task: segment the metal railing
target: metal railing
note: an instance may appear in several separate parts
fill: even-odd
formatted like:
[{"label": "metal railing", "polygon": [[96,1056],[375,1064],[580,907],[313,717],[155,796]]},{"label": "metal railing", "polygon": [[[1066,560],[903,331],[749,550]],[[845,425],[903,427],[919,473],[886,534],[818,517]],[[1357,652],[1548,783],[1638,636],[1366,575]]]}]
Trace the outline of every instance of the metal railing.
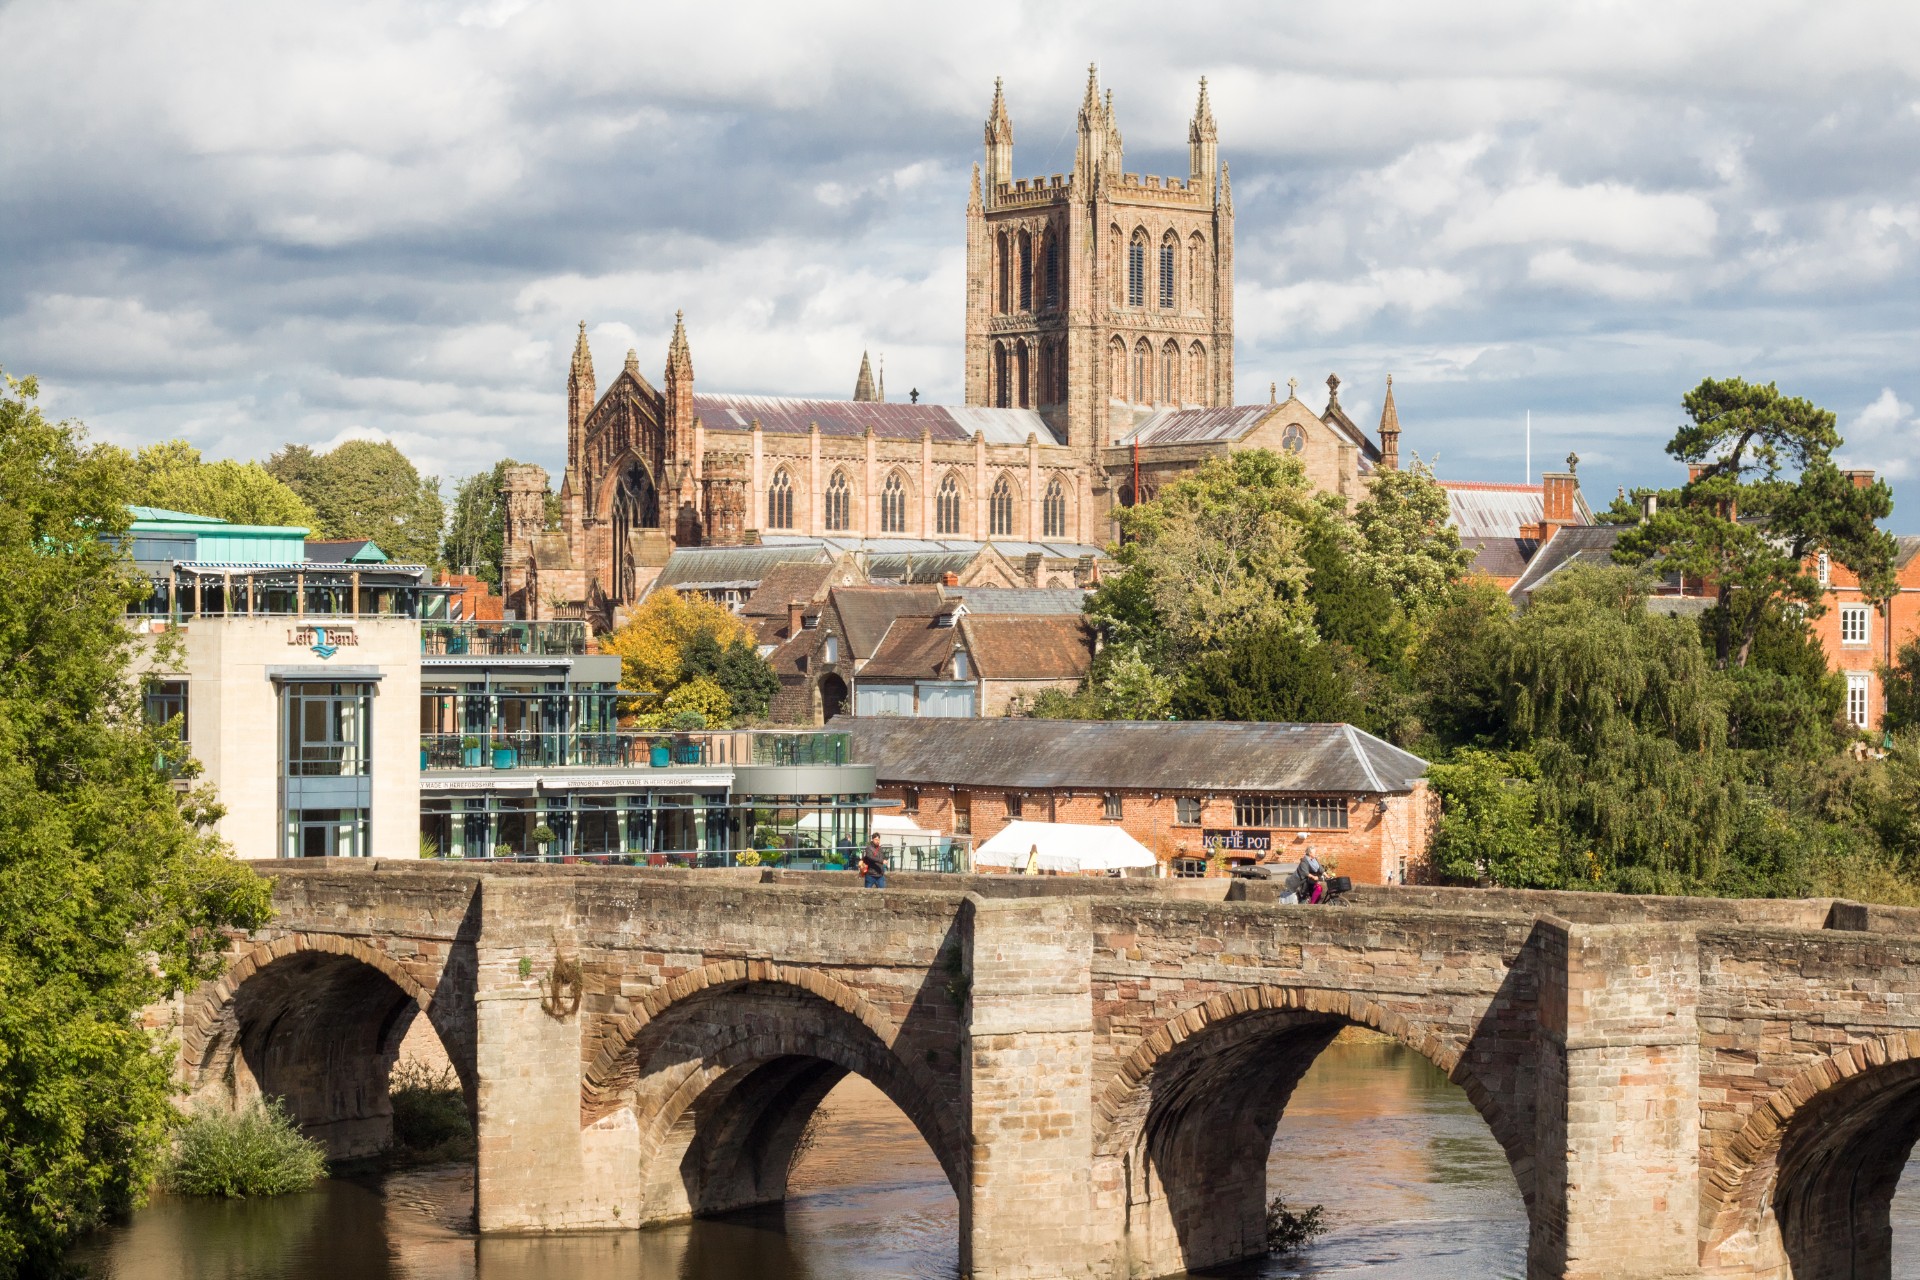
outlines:
[{"label": "metal railing", "polygon": [[432,621],[421,624],[422,653],[428,655],[519,656],[577,656],[587,653],[588,632],[586,622],[576,620],[539,621]]},{"label": "metal railing", "polygon": [[657,768],[676,766],[771,765],[843,765],[850,762],[850,742],[847,734],[736,730],[675,732],[622,730],[607,732],[496,732],[489,734],[433,734],[420,737],[423,770],[554,768],[558,767]]},{"label": "metal railing", "polygon": [[[776,852],[748,849],[649,851],[591,850],[565,850],[557,843],[546,852],[520,851],[504,854],[473,854],[454,860],[541,863],[594,863],[610,865],[670,867],[769,867],[793,870],[849,871],[858,864],[861,848],[853,846]],[[969,870],[968,840],[938,837],[908,845],[886,847],[890,871],[959,873]]]}]

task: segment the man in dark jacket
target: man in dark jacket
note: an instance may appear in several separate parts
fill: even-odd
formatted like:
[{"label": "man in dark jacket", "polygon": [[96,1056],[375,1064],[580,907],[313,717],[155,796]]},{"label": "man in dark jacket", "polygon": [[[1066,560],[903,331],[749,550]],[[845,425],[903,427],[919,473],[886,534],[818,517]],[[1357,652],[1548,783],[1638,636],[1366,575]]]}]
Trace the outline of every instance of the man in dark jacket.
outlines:
[{"label": "man in dark jacket", "polygon": [[859,861],[857,869],[863,875],[863,888],[886,888],[887,866],[879,832],[874,832]]}]

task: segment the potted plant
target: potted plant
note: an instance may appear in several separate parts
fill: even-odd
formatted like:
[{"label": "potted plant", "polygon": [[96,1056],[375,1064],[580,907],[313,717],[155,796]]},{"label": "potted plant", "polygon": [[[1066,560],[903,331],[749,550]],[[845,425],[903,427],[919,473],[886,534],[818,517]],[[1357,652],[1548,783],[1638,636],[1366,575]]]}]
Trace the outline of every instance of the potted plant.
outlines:
[{"label": "potted plant", "polygon": [[685,710],[675,714],[672,719],[672,727],[676,732],[673,756],[676,764],[701,764],[701,746],[690,736],[693,732],[707,728],[707,718],[701,711]]},{"label": "potted plant", "polygon": [[461,742],[462,754],[462,766],[468,768],[477,768],[482,766],[482,745],[480,737],[469,735],[462,738]]},{"label": "potted plant", "polygon": [[500,858],[508,858],[512,857],[514,852],[512,846],[504,842],[495,845],[493,852],[495,857]]},{"label": "potted plant", "polygon": [[496,740],[491,743],[491,761],[493,769],[510,769],[516,766],[517,759],[517,752],[508,742]]},{"label": "potted plant", "polygon": [[530,834],[530,839],[535,845],[542,862],[549,857],[549,847],[557,838],[555,833],[546,823],[541,823],[534,828]]},{"label": "potted plant", "polygon": [[649,748],[649,765],[654,768],[667,767],[672,763],[671,746],[670,740],[664,736],[653,739]]},{"label": "potted plant", "polygon": [[420,743],[420,767],[423,772],[429,767],[429,743],[423,738]]}]

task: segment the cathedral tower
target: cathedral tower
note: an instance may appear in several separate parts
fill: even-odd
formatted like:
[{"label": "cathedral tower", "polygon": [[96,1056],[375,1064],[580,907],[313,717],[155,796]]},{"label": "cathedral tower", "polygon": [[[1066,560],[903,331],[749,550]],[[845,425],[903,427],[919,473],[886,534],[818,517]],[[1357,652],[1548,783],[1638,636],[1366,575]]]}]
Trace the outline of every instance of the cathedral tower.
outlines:
[{"label": "cathedral tower", "polygon": [[967,404],[1038,410],[1061,441],[1086,450],[1089,458],[1145,415],[1164,407],[1218,407],[1232,404],[1232,208],[1225,167],[1218,164],[1217,132],[1204,79],[1189,129],[1190,171],[1186,179],[1126,173],[1112,92],[1103,94],[1091,67],[1077,122],[1078,138],[1072,173],[1025,179],[1012,178],[1013,129],[1003,90],[998,81],[985,128],[985,163],[968,195]]}]

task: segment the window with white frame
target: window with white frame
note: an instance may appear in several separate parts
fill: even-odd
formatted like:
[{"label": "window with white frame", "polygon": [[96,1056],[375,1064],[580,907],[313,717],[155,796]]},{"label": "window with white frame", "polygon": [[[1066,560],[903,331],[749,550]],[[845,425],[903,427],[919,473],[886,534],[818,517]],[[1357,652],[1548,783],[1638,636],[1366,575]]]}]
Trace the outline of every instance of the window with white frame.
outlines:
[{"label": "window with white frame", "polygon": [[1848,673],[1846,677],[1847,686],[1846,699],[1846,713],[1848,722],[1857,728],[1864,729],[1869,728],[1871,680],[1868,673]]},{"label": "window with white frame", "polygon": [[1828,553],[1823,552],[1818,555],[1816,568],[1818,582],[1823,587],[1829,586],[1831,581],[1831,561]]},{"label": "window with white frame", "polygon": [[1865,605],[1843,605],[1840,609],[1841,642],[1845,645],[1867,645],[1870,641],[1870,608]]}]

